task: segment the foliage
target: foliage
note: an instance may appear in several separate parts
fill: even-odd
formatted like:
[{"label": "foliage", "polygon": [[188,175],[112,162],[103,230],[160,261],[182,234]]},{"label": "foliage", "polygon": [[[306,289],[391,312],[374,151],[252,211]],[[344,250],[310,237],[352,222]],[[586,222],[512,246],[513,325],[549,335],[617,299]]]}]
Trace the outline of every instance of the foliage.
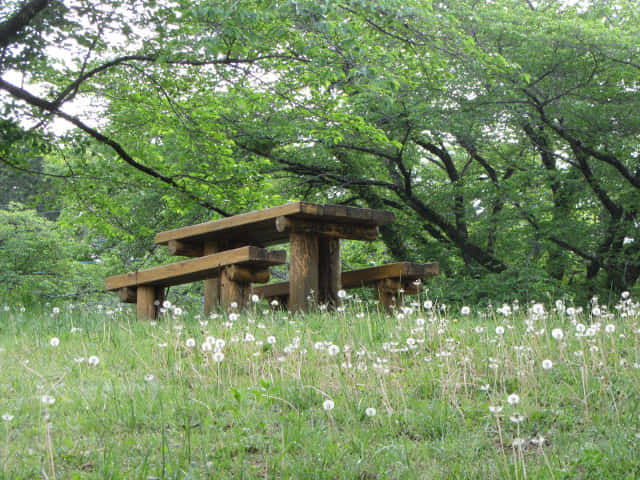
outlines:
[{"label": "foliage", "polygon": [[28,209],[18,203],[11,203],[7,209],[0,210],[0,297],[8,301],[30,304],[35,301],[41,302],[48,297],[65,296],[80,291],[85,293],[96,288],[96,281],[100,281],[104,272],[94,264],[95,258],[91,257],[90,250],[79,238],[75,238],[59,224],[40,216],[34,209]]},{"label": "foliage", "polygon": [[65,205],[124,259],[132,251],[149,249],[152,231],[301,199],[389,209],[397,213],[397,223],[380,231],[389,255],[398,260],[440,261],[450,278],[485,282],[478,294],[494,284],[518,286],[519,279],[533,279],[533,284],[578,292],[618,292],[632,288],[640,276],[640,171],[638,143],[640,132],[640,66],[637,62],[638,13],[634,2],[623,0],[572,5],[554,0],[532,2],[520,0],[428,2],[424,0],[365,2],[223,0],[190,2],[33,0],[7,3],[0,8],[1,90],[5,104],[4,119],[22,132],[18,139],[3,141],[2,162],[25,166],[9,152],[18,151],[27,132],[43,149],[53,144],[52,118],[61,119],[74,126],[44,158],[49,170],[66,179]]}]

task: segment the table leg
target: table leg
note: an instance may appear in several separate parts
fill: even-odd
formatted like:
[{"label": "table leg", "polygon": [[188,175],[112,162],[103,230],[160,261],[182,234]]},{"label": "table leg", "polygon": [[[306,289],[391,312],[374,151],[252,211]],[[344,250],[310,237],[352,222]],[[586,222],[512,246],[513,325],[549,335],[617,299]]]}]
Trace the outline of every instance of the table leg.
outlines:
[{"label": "table leg", "polygon": [[317,297],[319,290],[319,276],[318,272],[319,260],[319,255],[318,236],[313,234],[292,232],[290,235],[290,259],[289,286],[290,290],[289,301],[289,308],[291,312],[308,310],[309,304],[308,297],[311,297],[313,302],[317,302]]},{"label": "table leg", "polygon": [[[204,313],[208,316],[220,303],[220,277],[215,277],[204,280]],[[206,255],[216,253],[221,250],[217,242],[205,242],[203,250],[203,254]]]},{"label": "table leg", "polygon": [[136,295],[137,315],[138,320],[151,319],[157,318],[158,314],[159,306],[164,300],[164,288],[152,286],[138,286]]},{"label": "table leg", "polygon": [[318,241],[319,249],[319,275],[318,302],[322,304],[326,304],[330,306],[335,306],[339,304],[338,291],[341,287],[340,239],[336,238],[330,238],[325,236],[321,236]]}]

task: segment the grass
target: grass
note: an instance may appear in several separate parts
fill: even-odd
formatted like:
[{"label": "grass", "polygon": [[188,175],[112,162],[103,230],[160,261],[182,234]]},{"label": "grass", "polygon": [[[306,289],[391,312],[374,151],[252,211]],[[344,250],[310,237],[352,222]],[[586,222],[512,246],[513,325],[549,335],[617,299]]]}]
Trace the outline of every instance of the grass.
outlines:
[{"label": "grass", "polygon": [[29,312],[10,305],[0,312],[0,410],[4,432],[0,435],[0,470],[2,478],[112,478],[116,479],[225,478],[385,479],[390,478],[575,479],[640,478],[640,332],[638,322],[640,308],[628,298],[610,313],[602,306],[598,315],[557,307],[532,306],[462,313],[420,303],[408,305],[390,317],[377,313],[373,305],[348,298],[344,311],[293,316],[258,303],[248,315],[225,314],[206,320],[186,312],[176,316],[171,308],[159,322],[138,322],[130,312],[86,306],[62,306],[61,311]]}]

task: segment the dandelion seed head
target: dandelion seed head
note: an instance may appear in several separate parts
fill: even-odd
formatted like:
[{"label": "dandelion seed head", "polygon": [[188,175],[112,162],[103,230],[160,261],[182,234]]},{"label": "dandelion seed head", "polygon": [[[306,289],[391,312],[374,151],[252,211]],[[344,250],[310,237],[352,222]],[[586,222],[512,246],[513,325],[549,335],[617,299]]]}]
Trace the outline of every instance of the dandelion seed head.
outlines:
[{"label": "dandelion seed head", "polygon": [[465,316],[470,314],[470,307],[466,306],[463,306],[460,311],[460,314]]},{"label": "dandelion seed head", "polygon": [[515,405],[519,403],[520,402],[520,398],[518,394],[512,393],[514,394],[510,394],[507,398],[507,402],[511,405]]},{"label": "dandelion seed head", "polygon": [[60,342],[59,338],[55,337],[52,337],[49,342],[52,347],[56,347],[59,346]]},{"label": "dandelion seed head", "polygon": [[371,407],[367,407],[365,411],[365,415],[368,417],[373,417],[375,416],[377,412],[375,408]]},{"label": "dandelion seed head", "polygon": [[563,330],[559,328],[554,328],[551,333],[553,338],[556,340],[560,340],[562,339],[564,335]]},{"label": "dandelion seed head", "polygon": [[6,422],[9,422],[13,420],[14,418],[14,416],[8,413],[4,413],[2,416],[2,420]]},{"label": "dandelion seed head", "polygon": [[87,363],[90,366],[96,366],[98,365],[100,361],[99,357],[93,355],[89,357],[88,356]]},{"label": "dandelion seed head", "polygon": [[547,359],[543,360],[541,365],[544,370],[549,370],[553,367],[553,363],[550,359]]},{"label": "dandelion seed head", "polygon": [[46,394],[41,397],[41,401],[44,405],[49,406],[54,404],[56,400],[55,399],[53,396]]},{"label": "dandelion seed head", "polygon": [[328,399],[323,402],[323,409],[326,411],[330,411],[334,409],[335,405],[334,401],[330,399]]}]

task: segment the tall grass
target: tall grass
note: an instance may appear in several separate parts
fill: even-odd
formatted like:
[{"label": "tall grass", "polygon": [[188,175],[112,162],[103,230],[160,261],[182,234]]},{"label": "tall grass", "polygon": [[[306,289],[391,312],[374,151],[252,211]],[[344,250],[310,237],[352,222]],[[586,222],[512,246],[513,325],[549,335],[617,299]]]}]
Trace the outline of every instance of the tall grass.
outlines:
[{"label": "tall grass", "polygon": [[514,478],[640,478],[640,351],[639,306],[627,297],[611,312],[594,302],[582,310],[562,305],[507,305],[483,311],[446,309],[427,301],[399,306],[393,315],[381,315],[372,304],[351,299],[337,312],[322,311],[294,316],[259,303],[246,314],[225,313],[206,319],[171,306],[157,322],[138,322],[131,312],[80,306],[30,312],[8,305],[0,313],[0,412],[4,429],[0,444],[0,470],[4,478],[330,478]]}]

